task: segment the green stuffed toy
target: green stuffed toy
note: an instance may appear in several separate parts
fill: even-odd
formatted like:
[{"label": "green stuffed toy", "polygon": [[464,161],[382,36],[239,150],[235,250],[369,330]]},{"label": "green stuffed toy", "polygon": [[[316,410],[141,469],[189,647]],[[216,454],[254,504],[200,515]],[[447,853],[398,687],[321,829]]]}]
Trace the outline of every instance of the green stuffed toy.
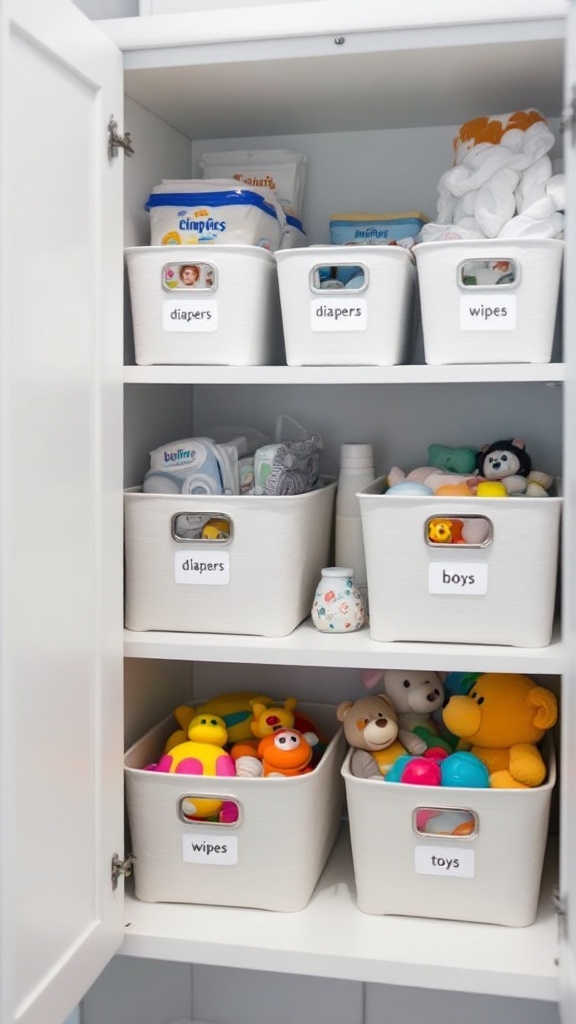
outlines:
[{"label": "green stuffed toy", "polygon": [[438,444],[431,444],[428,448],[428,465],[434,467],[461,474],[469,474],[474,473],[476,466],[476,460],[477,450],[467,446],[455,447],[451,447]]}]

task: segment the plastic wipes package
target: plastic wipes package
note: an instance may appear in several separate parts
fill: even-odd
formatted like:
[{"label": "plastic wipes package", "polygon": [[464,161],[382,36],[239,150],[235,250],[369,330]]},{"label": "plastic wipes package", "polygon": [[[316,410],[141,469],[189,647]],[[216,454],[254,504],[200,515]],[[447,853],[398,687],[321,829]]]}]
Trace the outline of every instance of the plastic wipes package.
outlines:
[{"label": "plastic wipes package", "polygon": [[276,150],[255,150],[206,153],[201,156],[200,165],[204,178],[230,178],[251,187],[266,187],[273,191],[286,213],[298,218],[301,217],[307,157],[302,154],[280,149]]},{"label": "plastic wipes package", "polygon": [[146,206],[150,214],[151,245],[205,245],[238,244],[253,245],[272,251],[280,248],[286,225],[286,217],[273,192],[264,188],[244,188],[232,179],[214,180],[193,179],[189,180],[164,181],[153,189]]}]

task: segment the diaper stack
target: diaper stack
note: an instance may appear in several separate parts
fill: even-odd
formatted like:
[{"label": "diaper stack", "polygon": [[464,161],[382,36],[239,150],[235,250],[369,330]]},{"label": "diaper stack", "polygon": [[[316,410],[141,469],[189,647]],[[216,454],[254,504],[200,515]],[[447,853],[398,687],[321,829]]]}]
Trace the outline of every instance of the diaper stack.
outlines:
[{"label": "diaper stack", "polygon": [[150,467],[141,486],[125,492],[126,608],[125,623],[128,629],[231,633],[271,636],[287,636],[309,614],[317,579],[328,558],[336,484],[334,480],[320,475],[321,437],[287,416],[278,416],[272,438],[250,428],[216,428],[207,436],[187,438],[165,444],[150,453]]},{"label": "diaper stack", "polygon": [[549,153],[555,138],[541,113],[531,108],[502,116],[480,117],[461,125],[454,141],[455,163],[440,177],[435,219],[416,209],[386,212],[363,209],[331,213],[328,223],[329,244],[311,244],[301,221],[307,156],[287,150],[220,151],[204,153],[199,162],[202,178],[162,180],[147,198],[151,245],[126,250],[134,326],[136,364],[392,366],[412,361],[420,312],[424,361],[429,364],[527,362],[549,362],[552,357],[563,254],[565,187],[563,174],[554,174]]},{"label": "diaper stack", "polygon": [[204,177],[193,179],[165,179],[153,188],[146,204],[150,219],[150,245],[126,249],[135,341],[135,362],[140,365],[169,364],[252,365],[273,364],[285,361],[274,251],[294,245],[306,245],[306,234],[299,218],[304,188],[306,157],[283,150],[207,153],[199,161]]}]

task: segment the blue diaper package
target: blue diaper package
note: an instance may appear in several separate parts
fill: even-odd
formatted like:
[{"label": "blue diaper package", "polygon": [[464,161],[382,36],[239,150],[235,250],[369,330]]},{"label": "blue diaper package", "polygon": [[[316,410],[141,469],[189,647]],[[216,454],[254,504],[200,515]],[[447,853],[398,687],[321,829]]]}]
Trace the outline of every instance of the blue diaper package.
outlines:
[{"label": "blue diaper package", "polygon": [[415,239],[428,219],[425,215],[417,211],[410,211],[396,214],[390,213],[375,214],[359,212],[333,214],[330,219],[330,242],[335,245],[381,245],[406,239]]},{"label": "blue diaper package", "polygon": [[[343,246],[358,245],[378,245],[399,244],[411,249],[418,235],[429,219],[418,210],[397,213],[380,213],[354,212],[333,214],[330,219],[330,244]],[[354,268],[343,267],[338,270],[335,278],[346,285],[354,274]]]}]

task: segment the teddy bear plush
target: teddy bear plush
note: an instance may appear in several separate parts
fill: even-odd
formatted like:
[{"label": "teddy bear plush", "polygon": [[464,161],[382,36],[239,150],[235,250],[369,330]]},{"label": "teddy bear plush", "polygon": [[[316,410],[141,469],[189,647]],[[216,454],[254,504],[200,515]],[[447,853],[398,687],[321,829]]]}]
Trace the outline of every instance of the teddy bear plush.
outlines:
[{"label": "teddy bear plush", "polygon": [[446,747],[448,753],[452,748],[441,738],[433,716],[443,706],[446,696],[441,674],[433,672],[396,670],[366,670],[362,677],[365,688],[370,689],[377,685],[381,686],[396,711],[398,726],[398,738],[409,753],[419,755],[432,746]]},{"label": "teddy bear plush", "polygon": [[476,679],[467,695],[450,697],[443,713],[444,721],[448,729],[462,740],[462,747],[468,749],[484,762],[490,773],[490,785],[494,788],[532,788],[540,785],[546,779],[546,766],[537,745],[546,733],[557,722],[557,701],[553,693],[523,674],[485,673]]},{"label": "teddy bear plush", "polygon": [[350,763],[350,769],[353,775],[363,778],[380,778],[386,774],[399,756],[406,754],[406,750],[398,739],[398,726],[396,712],[390,699],[384,693],[361,698],[355,701],[346,701],[339,704],[336,711],[338,720],[342,723],[345,736],[353,751]]},{"label": "teddy bear plush", "polygon": [[509,495],[524,495],[530,497],[546,496],[553,482],[553,478],[547,474],[532,469],[532,461],[526,450],[524,441],[520,438],[513,438],[494,442],[489,445],[482,445],[477,455],[476,466],[478,472],[485,480],[501,482]]}]

